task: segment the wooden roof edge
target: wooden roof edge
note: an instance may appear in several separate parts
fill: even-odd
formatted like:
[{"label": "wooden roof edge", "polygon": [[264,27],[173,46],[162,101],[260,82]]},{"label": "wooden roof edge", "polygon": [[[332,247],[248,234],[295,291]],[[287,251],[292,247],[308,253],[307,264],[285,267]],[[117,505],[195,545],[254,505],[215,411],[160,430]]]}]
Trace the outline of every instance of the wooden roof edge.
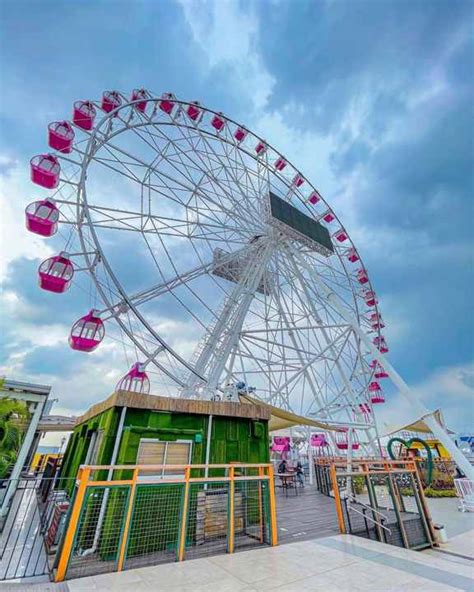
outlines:
[{"label": "wooden roof edge", "polygon": [[93,405],[83,414],[77,418],[76,426],[86,422],[113,407],[128,407],[136,409],[146,409],[152,411],[166,411],[205,415],[212,415],[266,420],[270,421],[271,411],[266,405],[248,405],[236,402],[224,401],[215,401],[196,399],[185,399],[173,397],[167,397],[151,394],[145,394],[128,391],[116,391],[102,401]]}]

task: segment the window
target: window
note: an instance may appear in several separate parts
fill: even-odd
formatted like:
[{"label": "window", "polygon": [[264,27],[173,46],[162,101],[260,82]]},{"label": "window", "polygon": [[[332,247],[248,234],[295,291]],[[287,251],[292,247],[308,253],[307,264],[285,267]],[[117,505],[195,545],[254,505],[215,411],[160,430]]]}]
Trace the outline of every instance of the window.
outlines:
[{"label": "window", "polygon": [[[191,463],[192,442],[180,440],[167,442],[156,439],[141,438],[137,458],[137,464],[144,465],[185,465]],[[151,476],[162,478],[169,476],[184,476],[184,470],[180,469],[173,469],[163,470],[151,471],[143,475],[144,478]]]}]

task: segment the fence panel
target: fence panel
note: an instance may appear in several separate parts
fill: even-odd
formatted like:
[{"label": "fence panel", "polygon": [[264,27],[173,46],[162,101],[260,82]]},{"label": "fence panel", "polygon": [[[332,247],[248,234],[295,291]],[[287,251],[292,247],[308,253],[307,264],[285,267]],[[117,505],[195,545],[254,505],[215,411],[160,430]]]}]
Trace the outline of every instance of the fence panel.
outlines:
[{"label": "fence panel", "polygon": [[[59,557],[56,581],[107,572],[212,555],[276,543],[276,527],[273,473],[271,465],[209,465],[208,470],[212,477],[203,477],[204,467],[195,465],[167,467],[157,466],[152,468],[136,466],[114,467],[114,474],[126,474],[128,479],[111,481],[94,481],[94,473],[101,476],[108,467],[82,467],[67,530]],[[160,469],[170,471],[164,478],[157,478]]]}]

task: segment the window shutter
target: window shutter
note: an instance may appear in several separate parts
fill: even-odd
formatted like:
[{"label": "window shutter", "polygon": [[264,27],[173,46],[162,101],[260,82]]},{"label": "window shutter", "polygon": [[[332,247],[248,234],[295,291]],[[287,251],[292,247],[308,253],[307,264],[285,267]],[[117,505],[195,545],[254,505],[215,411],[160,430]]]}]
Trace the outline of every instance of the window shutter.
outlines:
[{"label": "window shutter", "polygon": [[190,444],[185,442],[168,442],[168,446],[166,460],[166,465],[185,465],[189,463]]},{"label": "window shutter", "polygon": [[166,442],[154,441],[156,442],[147,442],[142,440],[140,443],[137,459],[137,463],[145,465],[147,464],[152,465],[159,465],[164,464],[165,451],[166,447]]}]

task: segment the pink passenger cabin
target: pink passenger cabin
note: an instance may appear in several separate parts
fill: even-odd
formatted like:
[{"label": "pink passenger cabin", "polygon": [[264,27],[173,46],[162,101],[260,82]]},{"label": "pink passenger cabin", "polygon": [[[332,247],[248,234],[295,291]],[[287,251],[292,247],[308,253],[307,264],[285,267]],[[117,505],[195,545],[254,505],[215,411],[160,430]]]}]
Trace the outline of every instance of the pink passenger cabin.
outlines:
[{"label": "pink passenger cabin", "polygon": [[358,261],[359,259],[358,253],[357,252],[355,248],[351,247],[348,252],[347,254],[347,258],[349,262],[353,263]]},{"label": "pink passenger cabin", "polygon": [[65,252],[47,259],[41,263],[38,269],[40,287],[45,290],[56,293],[63,293],[69,288],[74,272],[74,268],[72,263]]},{"label": "pink passenger cabin", "polygon": [[194,101],[188,105],[186,111],[186,112],[188,116],[192,121],[197,122],[200,117],[202,110],[198,101]]},{"label": "pink passenger cabin", "polygon": [[376,293],[371,290],[364,290],[363,295],[365,301],[367,305],[367,306],[371,307],[375,306],[378,302],[378,301],[375,294]]},{"label": "pink passenger cabin", "polygon": [[215,115],[214,115],[211,121],[211,125],[219,132],[224,128],[225,124],[225,119],[222,112],[219,113]]},{"label": "pink passenger cabin", "polygon": [[101,105],[101,109],[107,113],[109,113],[121,106],[122,100],[120,94],[116,91],[104,91],[102,98]]},{"label": "pink passenger cabin", "polygon": [[321,197],[317,191],[316,190],[312,192],[308,199],[308,200],[312,205],[316,205],[321,199]]},{"label": "pink passenger cabin", "polygon": [[384,328],[385,324],[381,316],[378,312],[374,312],[370,315],[369,319],[371,326],[374,330]]},{"label": "pink passenger cabin", "polygon": [[[336,443],[336,447],[340,450],[348,450],[349,446],[348,436],[348,432],[347,428],[344,428],[339,431],[337,431],[335,435]],[[356,432],[353,432],[352,437],[352,450],[358,450],[360,446],[360,443]]]},{"label": "pink passenger cabin", "polygon": [[96,110],[94,104],[90,101],[77,101],[74,103],[73,114],[73,121],[75,125],[86,131],[92,130],[94,122],[96,115]]},{"label": "pink passenger cabin", "polygon": [[369,280],[367,272],[365,269],[362,268],[357,271],[357,279],[360,284],[366,284],[368,281]]},{"label": "pink passenger cabin", "polygon": [[30,232],[46,237],[54,235],[57,231],[59,216],[59,211],[53,199],[49,198],[44,200],[36,201],[29,204],[25,209],[26,227]]},{"label": "pink passenger cabin", "polygon": [[105,334],[105,329],[103,321],[99,317],[96,311],[92,310],[90,312],[76,321],[71,330],[69,338],[69,344],[72,349],[88,353],[93,351],[97,348],[104,338]]},{"label": "pink passenger cabin", "polygon": [[41,155],[37,155],[30,160],[31,180],[36,184],[48,189],[52,189],[58,187],[61,168],[58,160],[53,154],[45,154]]},{"label": "pink passenger cabin", "polygon": [[131,101],[140,101],[134,105],[135,109],[141,113],[145,113],[147,102],[148,95],[146,90],[142,88],[143,89],[134,89],[131,96]]},{"label": "pink passenger cabin", "polygon": [[53,122],[48,125],[48,145],[55,150],[64,153],[69,153],[71,152],[75,134],[71,125],[66,121],[62,121],[58,122]]},{"label": "pink passenger cabin", "polygon": [[386,353],[390,350],[389,349],[383,336],[377,336],[373,339],[373,343],[381,353]]},{"label": "pink passenger cabin", "polygon": [[327,447],[330,445],[329,444],[326,438],[325,434],[312,434],[310,439],[310,443],[312,447],[319,448]]},{"label": "pink passenger cabin", "polygon": [[257,155],[262,155],[266,152],[267,148],[266,144],[264,142],[260,141],[259,141],[255,147],[255,151]]},{"label": "pink passenger cabin", "polygon": [[124,390],[138,393],[147,394],[150,392],[150,384],[148,376],[142,364],[138,363],[133,364],[130,370],[116,385],[116,391]]},{"label": "pink passenger cabin", "polygon": [[159,108],[164,112],[170,116],[174,108],[175,102],[175,96],[171,93],[163,93],[161,99],[159,103]]},{"label": "pink passenger cabin", "polygon": [[294,187],[298,188],[302,186],[304,182],[304,179],[300,174],[296,174],[294,178],[293,179],[292,183]]},{"label": "pink passenger cabin", "polygon": [[248,133],[248,131],[242,127],[238,127],[234,134],[234,136],[237,142],[240,143],[245,139]]},{"label": "pink passenger cabin", "polygon": [[330,211],[329,211],[323,216],[323,220],[328,223],[331,223],[335,218],[334,214]]},{"label": "pink passenger cabin", "polygon": [[286,167],[287,163],[282,157],[278,157],[274,163],[274,165],[275,169],[281,172],[285,167]]},{"label": "pink passenger cabin", "polygon": [[334,239],[338,241],[339,242],[345,242],[348,238],[348,236],[344,229],[340,229],[333,235]]}]

